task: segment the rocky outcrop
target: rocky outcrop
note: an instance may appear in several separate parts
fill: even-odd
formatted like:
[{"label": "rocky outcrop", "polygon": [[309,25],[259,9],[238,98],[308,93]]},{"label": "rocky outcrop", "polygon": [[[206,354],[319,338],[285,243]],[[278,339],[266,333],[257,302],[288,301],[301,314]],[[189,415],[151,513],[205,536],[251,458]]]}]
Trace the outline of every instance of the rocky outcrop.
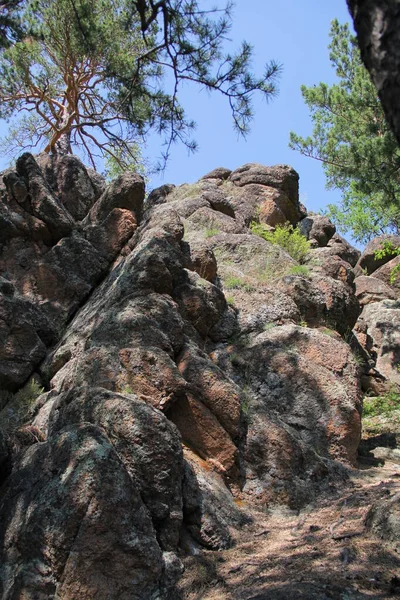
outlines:
[{"label": "rocky outcrop", "polygon": [[[344,339],[358,319],[364,294],[353,283],[358,252],[337,235],[326,218],[306,214],[298,199],[298,175],[288,166],[245,165],[234,172],[220,167],[192,185],[166,186],[152,192],[145,203],[143,180],[128,172],[109,185],[73,157],[22,156],[15,171],[6,172],[0,207],[0,227],[5,239],[0,248],[0,328],[6,341],[0,353],[0,385],[4,396],[0,408],[0,565],[3,597],[140,599],[172,599],[182,567],[178,553],[229,548],[233,534],[249,521],[246,506],[281,502],[297,510],[319,493],[343,482],[348,468],[355,464],[360,433],[361,394],[359,362]],[[386,356],[395,364],[397,348],[377,324],[382,318],[396,326],[396,305],[372,292],[364,309],[365,338],[358,341],[368,360],[389,377]],[[301,226],[313,243],[304,265],[299,265],[284,249],[250,232],[253,219],[272,227],[287,221]],[[47,389],[36,398],[30,395],[32,377]],[[381,317],[371,309],[380,305],[387,312]]]},{"label": "rocky outcrop", "polygon": [[[66,324],[107,272],[111,264],[135,230],[140,219],[144,193],[143,181],[139,176],[129,173],[107,187],[94,176],[92,180],[88,171],[77,158],[70,156],[59,158],[38,156],[38,163],[31,154],[24,154],[17,162],[16,171],[5,172],[0,207],[0,221],[3,232],[0,248],[0,267],[4,282],[0,291],[0,303],[4,306],[2,318],[7,328],[4,362],[1,368],[2,374],[1,385],[10,390],[20,387],[45,355],[47,350],[62,333]],[[15,346],[21,348],[12,360]],[[7,285],[13,287],[12,293],[6,291]],[[7,360],[13,372],[7,372]]]}]

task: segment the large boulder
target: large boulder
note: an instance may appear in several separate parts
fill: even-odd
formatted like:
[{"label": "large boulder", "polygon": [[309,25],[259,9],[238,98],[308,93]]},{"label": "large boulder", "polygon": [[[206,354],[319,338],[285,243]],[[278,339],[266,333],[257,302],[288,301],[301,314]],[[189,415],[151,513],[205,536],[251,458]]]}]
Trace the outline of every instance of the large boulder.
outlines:
[{"label": "large boulder", "polygon": [[367,304],[364,308],[357,324],[357,336],[360,342],[374,359],[376,370],[394,384],[400,385],[400,373],[398,366],[400,363],[400,301],[385,299],[373,303]]},{"label": "large boulder", "polygon": [[87,423],[63,429],[58,436],[45,443],[32,445],[23,455],[8,479],[0,501],[1,520],[0,531],[1,576],[0,581],[1,597],[7,600],[17,597],[79,599],[94,597],[102,599],[151,600],[161,590],[163,575],[163,554],[158,542],[151,517],[142,499],[137,483],[129,474],[116,450],[99,427]]},{"label": "large boulder", "polygon": [[394,269],[399,268],[400,262],[400,256],[396,256],[380,267],[374,271],[374,277],[382,281],[387,285],[391,287],[392,291],[394,291],[398,298],[400,295],[400,274],[398,271],[393,278],[392,274]]},{"label": "large boulder", "polygon": [[72,155],[60,156],[53,154],[42,153],[36,157],[36,161],[41,169],[48,184],[52,190],[75,220],[80,221],[84,218],[105,187],[105,181],[99,173],[94,180],[94,177],[78,158]]},{"label": "large boulder", "polygon": [[362,306],[373,302],[377,302],[386,299],[390,299],[394,300],[397,298],[397,294],[385,283],[379,279],[371,276],[360,276],[355,279],[356,292],[355,290],[356,296]]},{"label": "large boulder", "polygon": [[382,256],[378,258],[376,252],[383,249],[385,243],[389,243],[396,247],[400,247],[400,235],[391,235],[388,234],[379,236],[371,240],[364,249],[355,267],[356,276],[363,274],[369,275],[375,272],[380,267],[389,262],[393,257],[390,253],[386,253]]},{"label": "large boulder", "polygon": [[229,345],[215,350],[215,361],[239,382],[246,383],[246,411],[248,426],[245,457],[246,463],[246,476],[245,491],[255,503],[283,502],[296,508],[311,500],[316,490],[330,482],[334,485],[342,480],[344,473],[338,463],[355,464],[361,429],[361,391],[358,381],[358,368],[349,346],[340,339],[319,331],[293,325],[272,326],[241,345]]},{"label": "large boulder", "polygon": [[319,247],[325,247],[336,232],[336,227],[327,217],[315,214],[307,214],[309,215],[300,221],[300,232],[309,240]]}]

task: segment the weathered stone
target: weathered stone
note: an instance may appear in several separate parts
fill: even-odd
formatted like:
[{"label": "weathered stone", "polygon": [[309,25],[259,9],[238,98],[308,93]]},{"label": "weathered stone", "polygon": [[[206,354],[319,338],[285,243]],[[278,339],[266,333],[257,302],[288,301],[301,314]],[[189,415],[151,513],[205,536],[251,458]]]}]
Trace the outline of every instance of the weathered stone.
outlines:
[{"label": "weathered stone", "polygon": [[378,279],[379,279],[389,286],[394,290],[398,298],[400,293],[400,273],[396,274],[393,281],[391,276],[393,269],[398,268],[400,264],[400,256],[396,256],[390,260],[384,265],[375,270],[373,276]]},{"label": "weathered stone", "polygon": [[175,185],[171,184],[165,184],[155,189],[151,192],[146,200],[145,205],[146,210],[153,208],[155,206],[162,204],[166,201],[168,195],[175,189]]},{"label": "weathered stone", "polygon": [[30,205],[34,216],[38,218],[44,222],[52,235],[55,242],[71,232],[74,226],[74,220],[70,214],[52,193],[40,169],[33,156],[28,153],[24,153],[17,161],[16,166],[17,174],[25,179],[28,183]]},{"label": "weathered stone", "polygon": [[359,301],[361,306],[374,302],[378,302],[387,298],[394,300],[397,298],[397,294],[387,285],[382,281],[374,277],[368,276],[360,276],[355,279],[356,292],[355,293]]},{"label": "weathered stone", "polygon": [[235,218],[235,211],[230,198],[228,197],[216,186],[215,189],[208,190],[202,191],[202,198],[205,198],[213,209],[229,216]]},{"label": "weathered stone", "polygon": [[13,473],[8,477],[8,485],[2,496],[0,509],[2,516],[0,530],[2,596],[5,600],[17,597],[51,598],[56,596],[65,600],[94,597],[101,599],[151,600],[158,591],[162,574],[162,555],[150,516],[143,502],[137,485],[129,475],[119,456],[101,430],[93,425],[84,424],[77,427],[69,427],[48,442],[32,446],[25,452]]},{"label": "weathered stone", "polygon": [[231,170],[223,167],[219,167],[215,169],[203,176],[201,179],[217,179],[224,180],[228,179],[228,178],[232,172]]},{"label": "weathered stone", "polygon": [[336,232],[329,241],[327,247],[329,248],[328,252],[334,255],[338,256],[348,263],[353,267],[355,266],[361,254],[361,252],[355,248],[350,244],[342,237]]},{"label": "weathered stone", "polygon": [[351,287],[342,281],[335,280],[330,277],[316,275],[310,278],[288,275],[280,279],[276,285],[276,289],[291,297],[297,306],[303,319],[310,325],[315,326],[326,324],[343,334],[347,331],[352,329],[361,311],[360,307]]},{"label": "weathered stone", "polygon": [[201,278],[194,272],[187,271],[187,280],[176,287],[173,292],[173,296],[179,306],[183,317],[192,323],[195,328],[202,336],[206,336],[211,328],[217,323],[226,307],[226,301],[224,295],[221,290],[211,283]]},{"label": "weathered stone", "polygon": [[372,303],[365,306],[358,322],[357,327],[361,322],[364,326],[366,333],[362,334],[357,332],[357,336],[361,344],[376,360],[375,368],[390,381],[400,385],[400,373],[397,366],[400,362],[400,302],[393,300],[380,300],[382,301]]},{"label": "weathered stone", "polygon": [[[227,488],[223,478],[217,473],[210,471],[208,464],[201,461],[198,456],[188,449],[184,449],[185,463],[183,486],[183,497],[184,527],[181,536],[181,543],[187,541],[182,539],[183,535],[188,532],[192,538],[202,546],[214,550],[226,549],[231,546],[232,540],[230,531],[232,527],[239,528],[248,521],[245,514],[235,504],[233,495]],[[191,548],[187,548],[190,554]]]},{"label": "weathered stone", "polygon": [[153,524],[158,534],[158,540],[163,550],[174,550],[177,546],[182,518],[182,503],[181,490],[183,469],[181,443],[177,430],[162,414],[131,394],[123,396],[100,388],[76,388],[57,397],[50,414],[49,435],[54,436],[68,426],[88,422],[101,428],[113,445],[121,461],[138,490],[153,520]]},{"label": "weathered stone", "polygon": [[217,262],[213,252],[206,242],[192,241],[190,244],[183,242],[181,247],[185,257],[185,266],[187,269],[196,271],[201,277],[211,282],[217,276]]},{"label": "weathered stone", "polygon": [[187,218],[187,224],[190,229],[203,230],[206,234],[211,230],[217,233],[221,232],[230,233],[245,233],[246,229],[244,222],[239,221],[225,214],[204,206],[198,209]]},{"label": "weathered stone", "polygon": [[376,251],[381,250],[386,242],[393,244],[394,247],[400,247],[400,235],[382,235],[371,240],[367,245],[361,255],[355,267],[356,276],[363,274],[369,275],[388,262],[394,257],[388,253],[380,258],[375,257]]},{"label": "weathered stone", "polygon": [[142,177],[136,173],[128,172],[120,176],[109,185],[94,205],[83,222],[84,227],[93,223],[99,223],[103,221],[113,209],[118,208],[129,210],[133,212],[137,223],[140,221],[143,209],[144,193],[144,182]]},{"label": "weathered stone", "polygon": [[300,233],[305,236],[309,240],[315,240],[319,247],[325,247],[336,232],[336,227],[327,217],[315,214],[309,214],[308,216],[300,221]]},{"label": "weathered stone", "polygon": [[2,342],[0,348],[0,388],[13,391],[21,387],[46,355],[47,348],[55,341],[55,332],[49,321],[40,310],[27,300],[13,293],[9,284],[3,280],[2,291],[0,295],[0,338]]},{"label": "weathered stone", "polygon": [[239,187],[250,184],[259,184],[275,188],[280,189],[287,195],[292,203],[298,204],[298,183],[299,177],[296,171],[291,167],[287,165],[276,165],[271,167],[267,167],[254,163],[250,163],[242,166],[231,173],[229,180]]},{"label": "weathered stone", "polygon": [[98,197],[98,187],[93,185],[92,180],[87,169],[79,159],[72,155],[59,156],[54,154],[50,154],[42,153],[36,157],[37,164],[39,165],[48,184],[52,190],[75,220],[79,221],[83,220]]},{"label": "weathered stone", "polygon": [[353,284],[355,277],[354,271],[349,263],[345,261],[337,255],[332,255],[329,253],[323,254],[319,252],[319,248],[309,250],[305,261],[307,265],[309,265],[313,273],[317,273],[324,275],[351,285]]},{"label": "weathered stone", "polygon": [[245,488],[257,501],[282,500],[297,507],[312,497],[314,484],[335,477],[335,464],[325,459],[344,461],[355,464],[361,429],[361,392],[357,379],[357,367],[347,344],[315,330],[289,325],[273,328],[257,336],[241,353],[243,363],[238,368],[246,373],[249,419],[246,454],[247,468],[247,482]]}]

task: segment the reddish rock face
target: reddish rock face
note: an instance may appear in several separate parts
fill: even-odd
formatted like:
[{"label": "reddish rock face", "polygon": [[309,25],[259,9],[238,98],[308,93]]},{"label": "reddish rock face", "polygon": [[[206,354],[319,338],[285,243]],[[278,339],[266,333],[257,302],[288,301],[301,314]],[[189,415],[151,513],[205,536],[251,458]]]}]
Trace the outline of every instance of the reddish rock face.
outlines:
[{"label": "reddish rock face", "polygon": [[[310,251],[308,264],[300,266],[285,250],[251,233],[249,225],[254,218],[275,225],[288,220],[294,224],[306,214],[298,201],[298,175],[288,166],[245,165],[233,172],[220,168],[193,185],[161,187],[143,206],[144,186],[139,175],[128,173],[109,185],[74,158],[23,156],[16,171],[7,171],[0,206],[0,266],[5,275],[0,280],[0,387],[15,392],[33,375],[49,391],[32,399],[4,425],[10,404],[0,406],[0,480],[5,479],[0,496],[0,578],[6,582],[5,598],[39,597],[168,600],[177,596],[173,585],[182,568],[176,549],[227,548],[231,542],[231,527],[240,528],[247,519],[234,501],[235,494],[254,503],[283,502],[297,509],[330,486],[341,483],[344,471],[339,465],[354,465],[360,433],[360,370],[341,335],[354,325],[360,309],[352,283],[358,252],[334,233],[332,225],[311,215],[308,235],[325,246]],[[376,352],[378,368],[386,372],[387,360],[396,360],[396,306],[385,300],[364,307],[365,354]],[[393,324],[391,337],[379,327],[382,319]],[[386,313],[372,314],[379,304]]]},{"label": "reddish rock face", "polygon": [[385,242],[388,242],[392,244],[396,247],[400,247],[400,236],[396,235],[382,235],[371,240],[367,245],[360,257],[355,268],[356,275],[358,276],[365,273],[369,275],[373,273],[379,268],[389,262],[393,258],[390,254],[377,258],[375,254],[377,250],[381,250]]}]

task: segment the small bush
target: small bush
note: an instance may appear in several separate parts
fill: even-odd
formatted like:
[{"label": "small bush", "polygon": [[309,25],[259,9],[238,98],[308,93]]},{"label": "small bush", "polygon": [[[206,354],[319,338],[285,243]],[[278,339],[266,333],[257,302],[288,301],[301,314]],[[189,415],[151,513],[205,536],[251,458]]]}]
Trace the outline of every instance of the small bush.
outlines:
[{"label": "small bush", "polygon": [[287,274],[289,275],[300,276],[305,278],[309,278],[310,276],[310,271],[308,267],[304,265],[295,265],[288,270]]},{"label": "small bush", "polygon": [[365,398],[363,404],[363,417],[388,416],[393,412],[400,409],[400,393],[395,391],[391,391],[381,396],[369,398]]},{"label": "small bush", "polygon": [[236,289],[240,289],[244,290],[248,292],[252,291],[254,288],[249,284],[239,277],[235,276],[229,276],[224,279],[224,280],[223,284],[225,288],[229,290]]},{"label": "small bush", "polygon": [[278,225],[274,231],[270,231],[266,225],[253,222],[250,227],[251,231],[255,234],[270,242],[283,248],[295,260],[300,263],[303,263],[308,252],[311,246],[309,241],[301,234],[299,229],[294,227],[290,223],[286,223],[283,225]]}]

